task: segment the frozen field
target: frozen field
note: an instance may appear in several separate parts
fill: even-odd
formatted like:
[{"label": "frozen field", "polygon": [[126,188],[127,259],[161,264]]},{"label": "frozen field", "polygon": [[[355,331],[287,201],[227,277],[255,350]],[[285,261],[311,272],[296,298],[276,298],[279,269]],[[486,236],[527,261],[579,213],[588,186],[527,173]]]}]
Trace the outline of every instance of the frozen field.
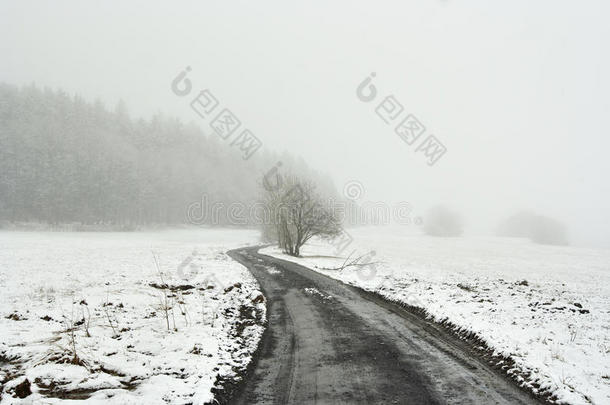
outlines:
[{"label": "frozen field", "polygon": [[[299,263],[346,282],[379,292],[387,298],[423,308],[437,321],[448,320],[462,330],[474,332],[498,353],[514,360],[514,366],[506,367],[506,372],[521,376],[521,382],[536,390],[552,392],[558,402],[577,404],[610,404],[610,251],[536,245],[526,240],[505,238],[432,238],[415,234],[411,228],[364,228],[349,230],[355,241],[336,258],[333,247],[321,242],[303,247],[301,259],[281,254],[276,248],[268,248],[260,252]],[[362,267],[354,266],[341,270],[323,270],[340,267],[354,249],[357,257],[374,250],[366,259],[375,264]]]},{"label": "frozen field", "polygon": [[[257,284],[248,271],[224,254],[225,250],[258,241],[258,232],[231,230],[182,230],[145,233],[80,233],[0,232],[0,381],[3,385],[1,403],[45,404],[71,402],[128,404],[187,403],[200,404],[212,401],[214,387],[223,381],[229,381],[248,364],[262,333],[266,315],[264,301]],[[32,393],[23,399],[15,398],[16,393],[26,391],[25,378]],[[161,275],[154,262],[152,251],[158,258]]]},{"label": "frozen field", "polygon": [[[224,254],[228,249],[258,242],[258,232],[230,230],[183,230],[143,233],[82,233],[0,232],[0,380],[3,384],[1,403],[46,404],[87,400],[91,403],[206,403],[213,399],[213,387],[232,379],[247,365],[261,335],[266,310],[258,286],[248,271]],[[286,257],[272,247],[263,252],[306,265],[332,277],[376,291],[389,298],[423,308],[437,321],[448,320],[462,329],[474,332],[492,347],[515,362],[509,373],[517,373],[534,389],[554,392],[558,402],[581,404],[610,404],[610,251],[536,245],[521,239],[491,238],[468,238],[450,239],[421,237],[407,228],[363,228],[350,231],[355,241],[336,259],[333,247],[319,242],[303,248],[303,258]],[[367,258],[374,265],[336,270],[322,269],[339,267],[354,249],[358,256],[374,250]],[[13,398],[16,391],[27,378],[32,394],[23,399]],[[156,267],[152,251],[158,258],[163,280]]]}]

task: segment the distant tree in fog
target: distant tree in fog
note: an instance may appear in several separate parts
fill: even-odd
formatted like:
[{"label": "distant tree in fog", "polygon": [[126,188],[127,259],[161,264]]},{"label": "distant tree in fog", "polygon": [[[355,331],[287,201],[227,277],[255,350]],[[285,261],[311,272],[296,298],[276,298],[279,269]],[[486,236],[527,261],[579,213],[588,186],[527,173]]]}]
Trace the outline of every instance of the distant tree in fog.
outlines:
[{"label": "distant tree in fog", "polygon": [[566,229],[562,223],[554,219],[544,216],[529,212],[521,212],[510,217],[499,226],[497,233],[499,236],[518,237],[526,237],[536,243],[554,245],[567,245],[568,241]]},{"label": "distant tree in fog", "polygon": [[299,256],[301,247],[311,239],[315,237],[332,239],[340,235],[342,230],[339,220],[329,206],[325,207],[320,196],[316,191],[316,187],[313,182],[301,179],[295,176],[284,176],[281,181],[276,181],[274,188],[264,187],[263,199],[268,219],[263,225],[263,236],[269,240],[276,240],[280,248],[289,255]]},{"label": "distant tree in fog", "polygon": [[463,225],[460,216],[446,207],[442,206],[437,206],[430,209],[424,219],[424,231],[427,235],[445,237],[455,237],[460,236],[463,232]]}]

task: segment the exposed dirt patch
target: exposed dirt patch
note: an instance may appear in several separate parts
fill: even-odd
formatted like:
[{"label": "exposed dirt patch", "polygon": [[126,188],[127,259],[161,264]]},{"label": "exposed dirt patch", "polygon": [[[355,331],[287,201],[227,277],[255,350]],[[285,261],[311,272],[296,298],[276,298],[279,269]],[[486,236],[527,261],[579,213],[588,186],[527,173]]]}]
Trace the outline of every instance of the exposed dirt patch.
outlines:
[{"label": "exposed dirt patch", "polygon": [[11,320],[18,321],[20,321],[27,320],[28,318],[16,312],[14,312],[4,318]]},{"label": "exposed dirt patch", "polygon": [[167,289],[173,292],[180,291],[185,291],[196,288],[195,287],[195,286],[189,284],[171,285],[165,284],[161,284],[154,282],[149,284],[149,286],[158,289],[163,289],[161,290]]},{"label": "exposed dirt patch", "polygon": [[23,382],[14,387],[14,393],[18,398],[25,398],[30,395],[32,393],[29,380],[26,378]]}]

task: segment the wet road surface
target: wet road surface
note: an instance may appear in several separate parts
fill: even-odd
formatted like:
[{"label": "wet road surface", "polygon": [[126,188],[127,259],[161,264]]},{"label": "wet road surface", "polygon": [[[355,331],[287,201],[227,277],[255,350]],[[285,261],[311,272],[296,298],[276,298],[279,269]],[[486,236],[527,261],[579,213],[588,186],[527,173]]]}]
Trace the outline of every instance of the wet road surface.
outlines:
[{"label": "wet road surface", "polygon": [[231,257],[249,268],[258,281],[268,301],[268,328],[261,343],[260,352],[253,372],[232,402],[238,404],[534,404],[539,403],[481,361],[470,356],[461,343],[440,328],[394,305],[299,265],[257,253],[258,247],[229,251]]}]

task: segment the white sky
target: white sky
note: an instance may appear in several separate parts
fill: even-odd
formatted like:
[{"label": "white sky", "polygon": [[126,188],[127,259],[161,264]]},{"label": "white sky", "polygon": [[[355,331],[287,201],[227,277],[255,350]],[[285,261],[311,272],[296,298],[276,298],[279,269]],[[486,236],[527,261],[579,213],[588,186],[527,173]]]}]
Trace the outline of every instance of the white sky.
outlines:
[{"label": "white sky", "polygon": [[[36,83],[103,100],[110,107],[123,98],[135,116],[147,117],[158,111],[197,121],[186,100],[170,92],[170,82],[186,65],[193,67],[189,77],[196,89],[208,88],[262,140],[266,149],[299,153],[311,165],[330,174],[340,190],[346,181],[357,180],[366,187],[366,200],[409,201],[422,214],[429,205],[442,201],[462,212],[472,231],[488,231],[497,221],[519,209],[531,209],[564,220],[575,244],[610,246],[610,187],[607,179],[610,118],[610,44],[609,3],[601,1],[367,1],[328,1],[245,1],[183,2],[0,1],[0,81],[16,84]],[[365,104],[356,97],[356,86],[373,70],[380,97],[392,94],[447,146],[448,153],[432,168],[374,114],[374,104]]]}]

